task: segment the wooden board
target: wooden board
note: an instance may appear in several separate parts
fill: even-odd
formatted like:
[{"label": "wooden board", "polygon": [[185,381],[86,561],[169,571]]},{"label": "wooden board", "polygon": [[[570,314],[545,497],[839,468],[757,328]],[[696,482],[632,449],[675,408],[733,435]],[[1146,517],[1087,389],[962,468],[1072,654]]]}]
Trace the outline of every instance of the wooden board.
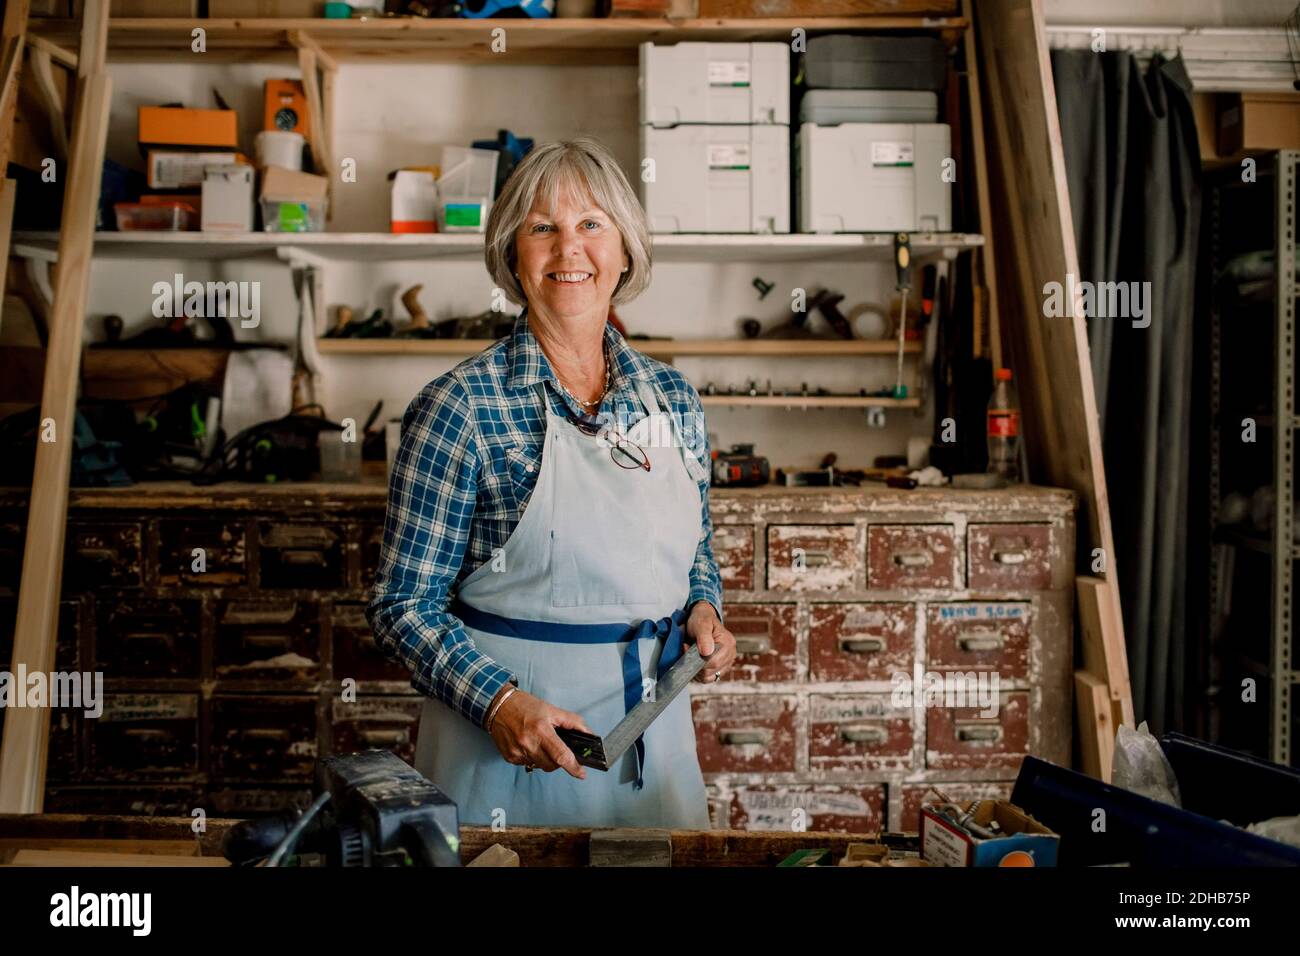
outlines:
[{"label": "wooden board", "polygon": [[1083,772],[1106,783],[1111,783],[1114,744],[1116,729],[1112,715],[1109,688],[1104,682],[1085,670],[1077,670],[1074,675],[1075,693],[1079,730],[1079,741]]},{"label": "wooden board", "polygon": [[224,858],[214,857],[181,856],[144,853],[68,850],[19,850],[12,858],[9,865],[20,866],[64,867],[227,867],[231,865]]},{"label": "wooden board", "polygon": [[[1074,490],[1080,497],[1078,567],[1092,568],[1097,548],[1105,560],[1100,585],[1108,593],[1108,612],[1098,619],[1106,646],[1126,662],[1114,546],[1085,322],[1081,315],[1058,318],[1044,317],[1045,286],[1050,282],[1065,283],[1067,275],[1080,276],[1067,188],[1057,109],[1040,0],[1007,0],[976,5],[981,79],[989,100],[985,133],[993,154],[989,163],[992,206],[999,210],[990,230],[999,249],[998,265],[1001,318],[1011,366],[1016,370],[1022,404],[1022,428],[1033,481]],[[1123,721],[1132,725],[1131,699],[1126,684],[1120,694],[1130,700]]]},{"label": "wooden board", "polygon": [[215,348],[137,349],[123,348],[90,348],[85,350],[82,361],[83,399],[133,401],[168,393],[188,383],[204,383],[220,392],[230,354],[228,350]]},{"label": "wooden board", "polygon": [[[40,417],[54,421],[54,441],[38,441],[14,640],[13,666],[47,673],[53,669],[81,345],[96,217],[111,102],[111,80],[104,67],[108,20],[106,3],[91,6],[84,18],[72,156],[65,195],[59,251],[60,266],[55,290]],[[0,812],[38,813],[43,803],[50,716],[49,708],[20,708],[7,715],[0,757]]]},{"label": "wooden board", "polygon": [[1121,724],[1135,729],[1131,689],[1118,606],[1114,601],[1111,591],[1101,579],[1080,575],[1076,581],[1083,656],[1083,668],[1103,682],[1109,691],[1111,717],[1116,730]]}]

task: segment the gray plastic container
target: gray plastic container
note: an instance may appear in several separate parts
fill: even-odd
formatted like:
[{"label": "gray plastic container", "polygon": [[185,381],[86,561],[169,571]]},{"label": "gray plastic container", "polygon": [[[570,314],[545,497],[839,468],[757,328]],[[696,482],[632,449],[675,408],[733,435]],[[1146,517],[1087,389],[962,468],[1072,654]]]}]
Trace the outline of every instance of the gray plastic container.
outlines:
[{"label": "gray plastic container", "polygon": [[947,65],[944,47],[938,39],[929,37],[863,37],[840,34],[809,38],[803,58],[804,83],[811,89],[941,90],[944,85]]},{"label": "gray plastic container", "polygon": [[938,119],[938,95],[929,91],[819,89],[807,91],[800,105],[799,123],[811,123],[822,126],[833,126],[845,123],[899,123],[918,124],[935,123]]}]

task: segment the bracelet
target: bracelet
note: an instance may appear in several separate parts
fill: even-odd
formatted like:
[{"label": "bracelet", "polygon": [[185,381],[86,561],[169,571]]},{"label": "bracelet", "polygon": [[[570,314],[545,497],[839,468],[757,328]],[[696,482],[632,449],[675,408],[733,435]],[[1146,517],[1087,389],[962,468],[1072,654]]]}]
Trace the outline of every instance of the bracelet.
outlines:
[{"label": "bracelet", "polygon": [[485,723],[485,730],[490,733],[497,712],[507,699],[514,693],[517,688],[511,685],[503,696],[491,707]]}]

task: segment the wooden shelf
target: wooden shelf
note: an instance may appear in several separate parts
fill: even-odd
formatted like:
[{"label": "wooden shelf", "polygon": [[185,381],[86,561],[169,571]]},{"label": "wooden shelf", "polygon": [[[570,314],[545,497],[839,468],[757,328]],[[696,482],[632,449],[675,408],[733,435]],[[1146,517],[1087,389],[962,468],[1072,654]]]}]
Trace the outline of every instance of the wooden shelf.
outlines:
[{"label": "wooden shelf", "polygon": [[826,408],[919,408],[922,401],[918,398],[897,398],[878,396],[808,396],[792,395],[788,396],[746,395],[709,395],[701,394],[702,405],[733,407]]},{"label": "wooden shelf", "polygon": [[[692,356],[824,357],[843,357],[876,355],[893,356],[897,354],[897,342],[887,340],[781,340],[777,339],[657,340],[628,339],[628,344],[644,354],[661,359]],[[482,339],[320,338],[317,342],[319,353],[335,355],[432,355],[465,356],[476,354],[491,345],[496,340]],[[921,352],[920,342],[905,342],[904,354],[915,355]]]},{"label": "wooden shelf", "polygon": [[[186,258],[220,260],[272,256],[282,249],[301,249],[319,257],[340,261],[422,261],[436,258],[451,261],[482,261],[484,238],[482,234],[295,233],[116,232],[107,231],[95,233],[95,258],[166,259]],[[658,263],[839,261],[891,261],[893,233],[793,234],[772,235],[726,234],[653,234],[653,260]],[[984,237],[976,234],[923,232],[909,234],[914,261],[954,257],[960,252],[984,245]],[[14,232],[12,244],[37,249],[47,258],[57,253],[58,233],[50,231]]]},{"label": "wooden shelf", "polygon": [[[635,65],[640,42],[673,43],[683,41],[723,42],[789,40],[793,28],[805,29],[809,35],[848,30],[937,34],[950,48],[961,36],[968,22],[962,17],[864,16],[854,17],[671,20],[658,18],[552,19],[541,20],[380,18],[363,20],[265,19],[112,18],[109,23],[108,60],[118,62],[192,62],[199,56],[205,62],[253,62],[295,51],[289,34],[296,30],[340,62],[413,61],[575,65],[573,51],[582,51],[581,65]],[[79,46],[76,20],[31,18],[28,31],[74,52]],[[206,31],[206,53],[191,53],[192,31],[197,27]],[[493,52],[493,30],[505,30],[506,51]]]}]

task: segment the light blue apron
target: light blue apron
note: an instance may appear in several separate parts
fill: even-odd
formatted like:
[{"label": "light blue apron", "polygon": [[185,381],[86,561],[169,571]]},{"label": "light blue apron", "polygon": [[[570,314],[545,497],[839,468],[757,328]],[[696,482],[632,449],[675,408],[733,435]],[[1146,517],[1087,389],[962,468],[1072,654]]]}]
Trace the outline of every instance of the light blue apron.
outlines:
[{"label": "light blue apron", "polygon": [[[497,559],[487,561],[463,580],[450,610],[465,604],[466,631],[478,649],[516,675],[520,689],[581,716],[596,734],[607,735],[679,651],[684,606],[701,529],[701,501],[698,483],[708,470],[682,443],[673,416],[661,412],[648,382],[635,381],[648,415],[626,433],[649,455],[652,469],[624,469],[613,461],[605,438],[587,435],[551,409],[544,382],[537,383],[547,418],[540,472],[523,515]],[[426,699],[417,739],[416,767],[458,804],[461,823],[472,825],[626,826],[695,829],[710,828],[706,792],[698,761],[689,692],[683,690],[609,772],[586,768],[586,780],[573,779],[565,770],[529,772],[504,760],[490,735],[439,700]]]}]

